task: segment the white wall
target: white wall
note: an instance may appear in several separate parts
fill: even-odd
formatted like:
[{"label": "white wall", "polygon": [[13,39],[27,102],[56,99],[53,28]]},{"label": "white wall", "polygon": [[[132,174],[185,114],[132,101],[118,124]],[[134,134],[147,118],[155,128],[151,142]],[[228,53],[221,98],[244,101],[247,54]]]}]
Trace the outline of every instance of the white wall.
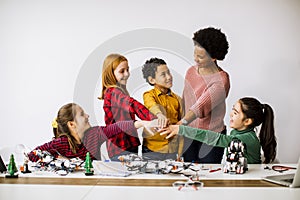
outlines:
[{"label": "white wall", "polygon": [[[171,0],[133,1],[79,1],[73,0],[66,1],[0,0],[0,89],[1,93],[0,114],[1,133],[0,147],[23,144],[31,148],[52,139],[51,122],[60,106],[68,102],[75,101],[84,107],[90,115],[92,124],[103,124],[101,101],[95,100],[99,92],[99,81],[104,54],[117,51],[124,54],[128,57],[133,74],[130,85],[130,91],[138,100],[143,90],[147,88],[143,80],[138,77],[138,67],[151,56],[159,56],[165,59],[176,75],[176,92],[181,93],[184,72],[192,61],[193,45],[188,42],[196,30],[209,26],[221,28],[228,37],[230,48],[226,59],[219,64],[230,74],[232,86],[227,103],[229,111],[236,100],[244,96],[254,96],[273,107],[276,115],[275,123],[278,141],[278,159],[283,162],[296,162],[300,156],[299,137],[300,92],[299,88],[300,62],[299,54],[300,50],[300,0],[257,0],[247,1],[231,0],[223,1],[211,0],[175,1]],[[142,38],[152,42],[159,42],[151,48],[140,46],[131,49],[130,44]],[[84,70],[90,62],[98,64],[91,77],[86,77],[86,85],[82,83]],[[168,38],[151,35],[151,30],[166,33],[171,32],[170,47],[164,49],[164,41]],[[183,45],[181,54],[174,39],[179,36],[178,46]],[[122,41],[122,36],[128,34],[132,41]],[[136,38],[132,37],[139,31],[146,33]],[[85,86],[89,87],[82,95],[78,94]],[[113,43],[120,39],[119,48]],[[113,44],[110,50],[109,44]]]}]

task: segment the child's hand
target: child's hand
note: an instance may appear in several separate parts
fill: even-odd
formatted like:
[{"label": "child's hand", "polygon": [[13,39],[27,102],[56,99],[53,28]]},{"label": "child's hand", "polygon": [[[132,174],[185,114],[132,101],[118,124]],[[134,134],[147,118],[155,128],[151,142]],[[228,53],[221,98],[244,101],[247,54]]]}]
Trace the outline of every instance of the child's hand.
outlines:
[{"label": "child's hand", "polygon": [[160,128],[163,128],[168,126],[169,122],[169,121],[166,116],[161,113],[159,113],[157,114],[158,120],[158,124]]},{"label": "child's hand", "polygon": [[159,131],[160,135],[166,135],[166,139],[168,139],[178,134],[179,130],[179,125],[171,125],[167,127],[159,130],[158,133]]},{"label": "child's hand", "polygon": [[151,135],[148,136],[152,136],[160,130],[161,128],[159,124],[158,119],[155,119],[151,121],[143,121],[143,125],[146,130],[148,131],[145,131]]}]

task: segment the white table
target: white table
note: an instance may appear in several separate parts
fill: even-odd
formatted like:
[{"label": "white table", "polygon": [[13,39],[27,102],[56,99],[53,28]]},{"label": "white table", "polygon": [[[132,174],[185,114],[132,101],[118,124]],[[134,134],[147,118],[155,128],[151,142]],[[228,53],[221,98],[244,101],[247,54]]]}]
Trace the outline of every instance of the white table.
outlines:
[{"label": "white table", "polygon": [[[0,200],[13,199],[49,199],[53,200],[58,198],[77,199],[128,199],[132,200],[137,199],[149,199],[153,200],[166,198],[171,200],[180,199],[225,199],[247,199],[256,200],[260,199],[281,200],[300,200],[300,188],[274,187],[240,187],[231,186],[223,187],[221,183],[217,183],[221,186],[214,187],[210,186],[201,188],[197,191],[191,188],[184,188],[180,191],[171,186],[117,186],[109,186],[101,185],[101,181],[112,179],[112,183],[123,182],[126,184],[134,180],[142,184],[154,180],[159,182],[161,180],[172,182],[176,180],[186,180],[187,177],[180,175],[137,174],[127,177],[106,177],[95,175],[87,178],[82,172],[69,174],[66,176],[60,176],[54,173],[43,172],[28,174],[20,174],[18,181],[26,179],[31,180],[38,178],[44,181],[54,179],[62,182],[59,184],[49,184],[45,183],[33,184],[16,184],[6,183],[7,181],[1,173],[0,180]],[[225,174],[221,171],[211,173],[207,170],[200,170],[199,176],[202,181],[220,181],[240,180],[244,182],[251,181],[259,181],[263,176],[277,174],[278,172],[264,169],[265,165],[249,165],[249,171],[244,174],[237,175]],[[220,167],[220,165],[205,165],[204,168],[214,169]],[[96,181],[100,184],[89,184],[89,181]],[[73,185],[85,181],[90,180],[80,185]],[[293,173],[295,170],[291,170],[283,173]],[[65,181],[71,180],[75,183],[70,184]],[[289,166],[295,166],[295,164],[282,164]]]}]

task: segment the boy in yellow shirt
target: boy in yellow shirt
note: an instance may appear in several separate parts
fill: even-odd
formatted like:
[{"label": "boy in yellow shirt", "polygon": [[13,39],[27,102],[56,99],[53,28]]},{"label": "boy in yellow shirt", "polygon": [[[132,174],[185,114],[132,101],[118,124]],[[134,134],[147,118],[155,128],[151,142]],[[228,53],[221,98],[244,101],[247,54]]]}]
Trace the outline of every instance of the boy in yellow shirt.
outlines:
[{"label": "boy in yellow shirt", "polygon": [[[147,108],[161,120],[161,124],[165,124],[166,126],[169,124],[176,124],[180,120],[183,115],[182,99],[177,95],[171,91],[172,83],[173,78],[167,65],[165,61],[161,59],[157,58],[152,58],[146,61],[142,68],[143,76],[148,83],[152,86],[154,86],[154,88],[148,91],[143,94],[143,98],[145,107]],[[182,136],[177,137],[169,139],[166,139],[158,133],[150,137],[146,137],[145,130],[144,131],[144,135],[142,150],[143,156],[147,159],[161,160],[170,159],[179,159],[182,154],[184,142]]]}]

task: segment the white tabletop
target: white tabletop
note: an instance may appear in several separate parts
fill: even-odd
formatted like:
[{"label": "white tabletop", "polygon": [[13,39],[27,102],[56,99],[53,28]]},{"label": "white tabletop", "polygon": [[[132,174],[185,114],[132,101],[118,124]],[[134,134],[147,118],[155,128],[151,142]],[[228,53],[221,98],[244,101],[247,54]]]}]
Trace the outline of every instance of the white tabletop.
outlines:
[{"label": "white tabletop", "polygon": [[[245,200],[249,199],[254,200],[263,199],[278,200],[300,200],[300,188],[274,187],[204,187],[196,191],[192,188],[184,188],[179,192],[177,188],[169,187],[144,187],[122,186],[102,186],[86,185],[82,186],[70,185],[49,185],[19,184],[0,184],[0,200],[13,199],[36,199],[40,200],[65,198],[74,200],[77,199],[128,199],[132,200],[137,199],[149,199],[154,200],[167,198],[171,200],[182,199],[220,199],[225,200],[240,199]],[[272,170],[264,169],[266,165],[249,165],[249,170],[244,174],[235,175],[223,173],[222,170],[214,172],[209,172],[210,169],[217,169],[222,165],[210,164],[203,165],[205,166],[199,165],[200,169],[198,174],[201,179],[227,179],[258,180],[265,176],[279,173]],[[129,179],[133,178],[138,179],[187,179],[187,177],[180,174],[134,174],[128,177],[113,177],[111,178]],[[34,172],[30,174],[19,174],[20,177],[46,177],[77,178],[82,178],[86,176],[82,172],[70,173],[66,176],[59,176],[58,174],[51,172]],[[101,179],[102,177],[109,178],[109,176],[94,175],[88,178],[96,178]],[[296,170],[290,170],[282,173],[294,173]],[[287,166],[294,166],[297,164],[280,164]],[[2,173],[0,176],[4,176]]]},{"label": "white tabletop", "polygon": [[148,199],[154,200],[159,199],[167,199],[174,200],[178,199],[182,200],[187,199],[215,199],[230,200],[234,199],[253,200],[265,199],[276,200],[300,200],[300,188],[295,189],[281,187],[275,188],[261,188],[252,187],[248,188],[232,187],[212,187],[202,188],[197,191],[191,188],[184,188],[180,191],[172,187],[133,187],[121,186],[123,187],[115,186],[76,186],[54,185],[22,185],[0,184],[0,200],[22,199],[32,200],[36,199],[40,200],[68,199],[76,200],[77,199],[92,199],[90,200],[99,199],[128,199],[133,200],[137,199],[141,200]]},{"label": "white tabletop", "polygon": [[[249,164],[247,173],[241,174],[233,174],[225,173],[221,170],[213,172],[209,171],[215,169],[222,168],[222,164],[198,164],[199,171],[196,172],[191,170],[182,171],[178,173],[162,174],[145,173],[141,174],[134,173],[127,177],[111,176],[107,176],[99,175],[96,171],[94,176],[89,176],[89,178],[121,178],[119,179],[125,178],[132,179],[130,178],[139,179],[187,179],[187,176],[184,176],[183,173],[192,175],[197,174],[200,179],[207,180],[211,179],[234,180],[259,180],[266,176],[271,175],[295,173],[296,169],[292,169],[280,173],[272,170],[265,169],[266,165],[262,164]],[[69,174],[65,176],[61,176],[54,172],[44,171],[34,171],[33,169],[33,173],[25,174],[19,173],[19,177],[45,177],[50,178],[48,177],[75,178],[79,178],[86,177],[82,171],[69,173]],[[287,164],[281,164],[279,165],[294,167],[297,165],[293,164],[285,163]],[[4,174],[0,174],[0,177],[4,177]],[[270,169],[272,165],[268,165]]]}]

